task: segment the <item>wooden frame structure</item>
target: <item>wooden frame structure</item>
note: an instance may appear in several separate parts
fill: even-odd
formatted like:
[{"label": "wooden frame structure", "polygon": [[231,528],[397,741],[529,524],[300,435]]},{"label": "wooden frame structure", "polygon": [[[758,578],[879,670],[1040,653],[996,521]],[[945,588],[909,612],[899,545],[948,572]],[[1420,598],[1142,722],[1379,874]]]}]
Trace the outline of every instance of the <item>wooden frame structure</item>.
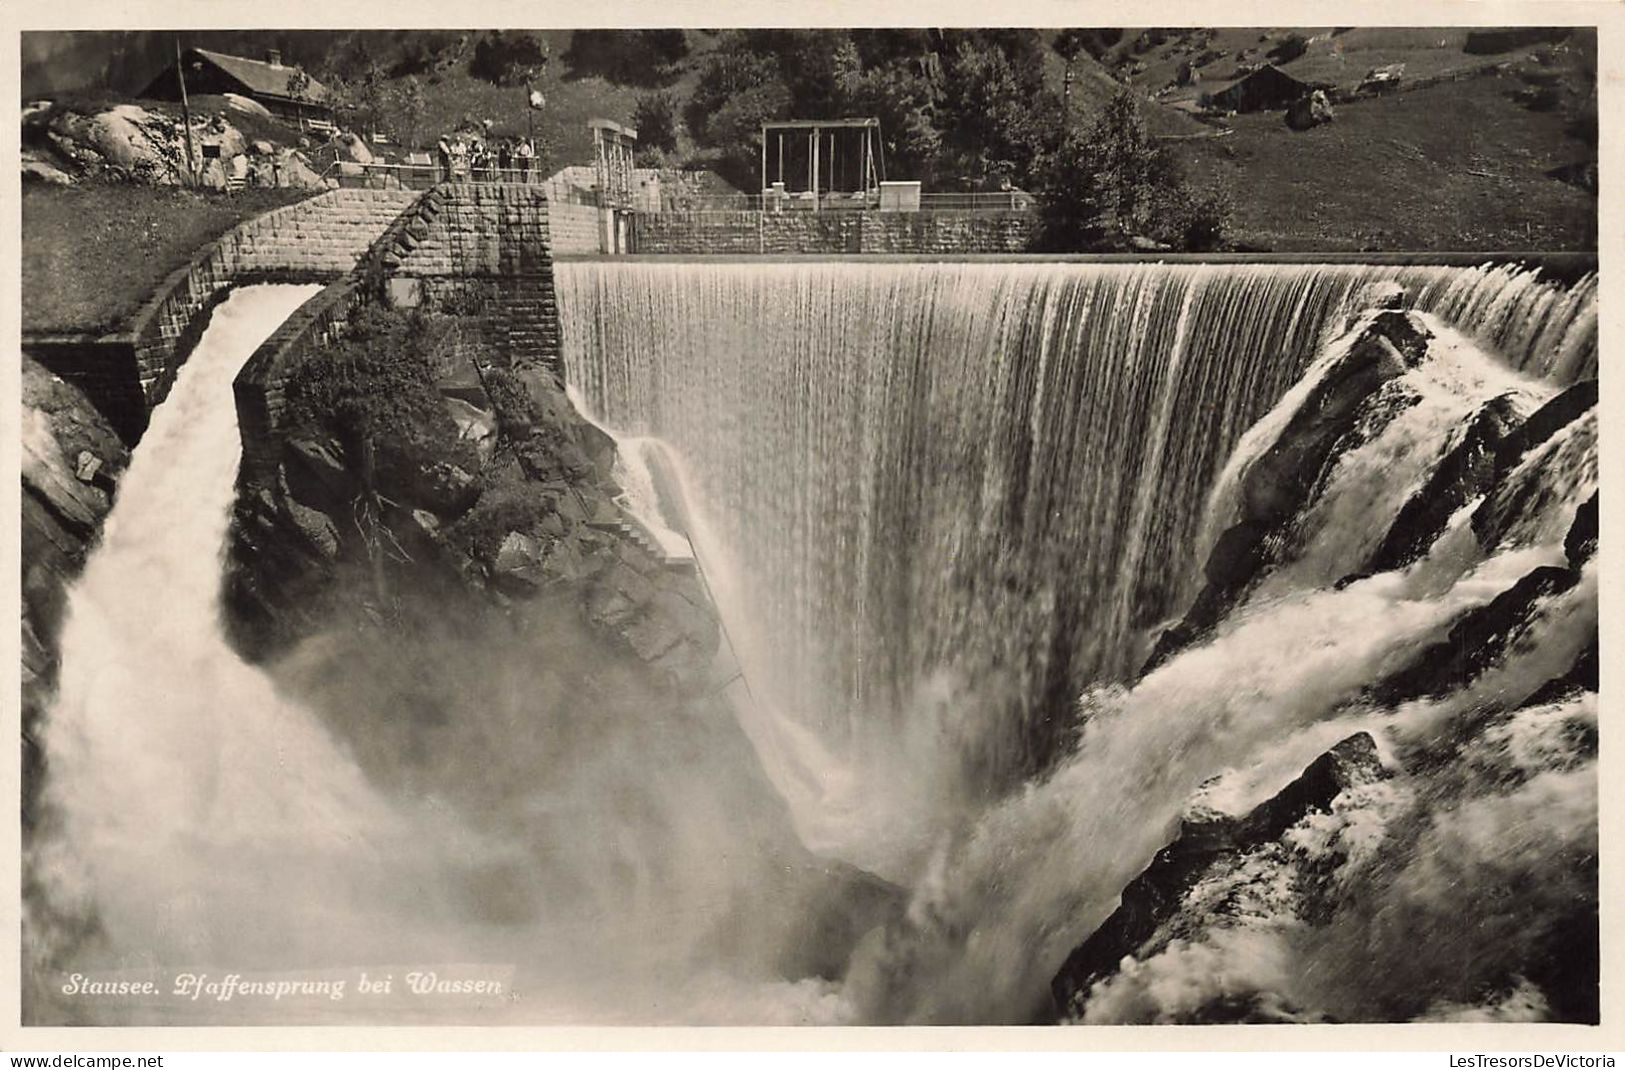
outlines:
[{"label": "wooden frame structure", "polygon": [[594,147],[594,161],[601,207],[621,209],[632,208],[634,157],[637,139],[637,130],[609,120],[596,118],[589,121]]},{"label": "wooden frame structure", "polygon": [[878,206],[880,183],[885,180],[884,150],[879,119],[871,117],[822,120],[793,120],[762,123],[761,173],[764,202],[779,207],[809,207],[814,209]]}]

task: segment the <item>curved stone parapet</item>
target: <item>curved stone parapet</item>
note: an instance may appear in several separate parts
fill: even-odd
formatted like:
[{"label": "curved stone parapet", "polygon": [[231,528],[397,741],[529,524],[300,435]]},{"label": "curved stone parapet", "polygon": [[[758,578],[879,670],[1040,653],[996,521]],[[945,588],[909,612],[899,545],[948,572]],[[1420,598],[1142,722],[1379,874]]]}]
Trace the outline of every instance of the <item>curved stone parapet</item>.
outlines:
[{"label": "curved stone parapet", "polygon": [[548,202],[541,187],[516,184],[444,183],[425,192],[376,239],[346,275],[309,300],[256,351],[234,384],[243,448],[242,478],[250,483],[272,470],[280,436],[285,384],[296,369],[342,335],[350,316],[364,303],[378,301],[388,306],[463,311],[476,306],[493,327],[502,358],[512,364],[540,364],[556,371],[560,353],[550,245]]},{"label": "curved stone parapet", "polygon": [[24,337],[24,349],[50,370],[83,389],[128,444],[134,444],[145,429],[149,411],[163,400],[207,322],[207,314],[234,284],[265,281],[320,281],[337,278],[351,271],[369,247],[418,195],[412,191],[337,189],[250,219],[199,250],[189,263],[171,273],[123,329],[103,336],[55,334]]}]

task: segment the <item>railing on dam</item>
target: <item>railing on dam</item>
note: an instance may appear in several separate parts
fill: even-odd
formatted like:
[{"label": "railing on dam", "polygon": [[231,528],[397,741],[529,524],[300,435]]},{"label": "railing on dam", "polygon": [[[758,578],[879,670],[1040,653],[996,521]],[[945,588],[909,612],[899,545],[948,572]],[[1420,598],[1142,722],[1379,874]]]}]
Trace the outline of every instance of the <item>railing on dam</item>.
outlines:
[{"label": "railing on dam", "polygon": [[[690,215],[747,212],[789,213],[812,212],[881,212],[885,214],[974,213],[998,214],[1034,211],[1036,201],[1032,194],[1014,189],[994,192],[940,192],[919,194],[917,205],[904,208],[882,207],[877,192],[782,193],[692,193],[664,189],[633,201],[632,210],[653,214],[670,212]],[[398,163],[334,161],[321,174],[341,188],[404,189],[423,191],[446,181],[480,184],[546,185],[551,201],[606,208],[596,190],[563,184],[534,167],[454,165],[449,171],[434,161]]]},{"label": "railing on dam", "polygon": [[397,189],[425,191],[445,181],[468,182],[480,184],[516,184],[541,185],[547,183],[547,176],[537,168],[497,167],[471,168],[465,166],[454,168],[449,174],[436,163],[359,163],[347,161],[337,161],[323,171],[322,177],[335,183],[340,188]]}]

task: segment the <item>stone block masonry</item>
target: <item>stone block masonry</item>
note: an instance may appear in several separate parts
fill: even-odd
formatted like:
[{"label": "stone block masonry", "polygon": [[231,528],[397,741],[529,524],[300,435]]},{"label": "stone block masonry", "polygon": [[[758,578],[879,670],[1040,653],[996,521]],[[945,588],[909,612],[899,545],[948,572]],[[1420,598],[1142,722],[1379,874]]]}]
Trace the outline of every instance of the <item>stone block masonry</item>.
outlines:
[{"label": "stone block masonry", "polygon": [[549,219],[551,250],[556,255],[598,254],[603,251],[601,210],[595,206],[555,201],[549,203]]},{"label": "stone block masonry", "polygon": [[820,213],[736,211],[732,212],[640,213],[635,217],[634,252],[641,254],[694,255],[830,255],[873,254],[954,256],[1021,253],[1028,249],[1036,218],[1028,212],[933,212],[911,213],[836,211]]},{"label": "stone block masonry", "polygon": [[199,251],[188,264],[172,273],[123,330],[101,337],[39,335],[24,338],[24,349],[58,375],[80,387],[127,442],[133,444],[144,431],[149,411],[165,398],[177,372],[206,326],[209,312],[233,285],[261,281],[319,281],[338,278],[353,269],[363,254],[417,196],[413,191],[333,190],[248,220]]},{"label": "stone block masonry", "polygon": [[557,310],[551,259],[552,244],[550,206],[542,187],[520,184],[453,184],[439,187],[428,195],[435,205],[431,215],[408,228],[400,255],[384,257],[392,275],[386,294],[391,304],[451,311],[475,307],[498,325],[502,357],[510,363],[538,362],[557,372],[560,353]]},{"label": "stone block masonry", "polygon": [[447,183],[427,191],[388,226],[348,274],[308,301],[254,354],[234,384],[244,451],[242,478],[250,483],[275,471],[287,379],[307,360],[323,359],[323,351],[342,334],[352,313],[365,302],[466,314],[473,310],[494,325],[501,358],[511,364],[538,363],[557,371],[560,351],[551,257],[548,202],[541,187],[516,184]]}]

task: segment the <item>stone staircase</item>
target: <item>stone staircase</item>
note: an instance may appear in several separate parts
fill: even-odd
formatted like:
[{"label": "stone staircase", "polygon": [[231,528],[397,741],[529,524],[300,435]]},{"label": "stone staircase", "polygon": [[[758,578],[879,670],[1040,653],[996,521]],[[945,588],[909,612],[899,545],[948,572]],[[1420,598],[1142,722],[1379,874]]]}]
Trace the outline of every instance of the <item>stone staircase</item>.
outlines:
[{"label": "stone staircase", "polygon": [[593,529],[618,535],[637,546],[667,569],[678,572],[693,573],[696,569],[696,560],[691,556],[670,554],[642,524],[625,512],[611,507],[607,507],[586,521]]}]

